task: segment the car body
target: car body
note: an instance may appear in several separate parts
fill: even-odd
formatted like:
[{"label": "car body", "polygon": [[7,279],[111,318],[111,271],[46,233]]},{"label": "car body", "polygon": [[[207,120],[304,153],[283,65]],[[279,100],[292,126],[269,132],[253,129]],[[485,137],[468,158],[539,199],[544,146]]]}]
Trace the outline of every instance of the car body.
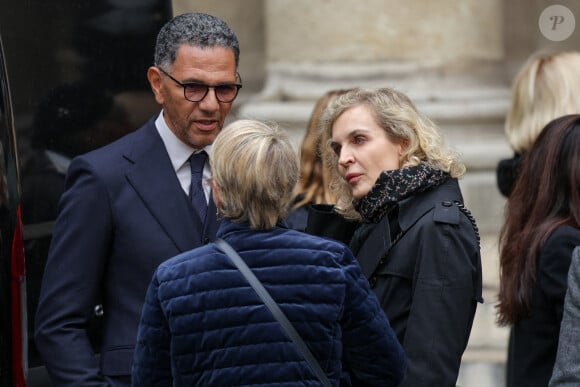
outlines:
[{"label": "car body", "polygon": [[4,58],[2,42],[0,38],[0,288],[0,315],[12,317],[0,319],[0,386],[24,386],[27,363],[27,339],[26,320],[27,316],[25,304],[26,286],[24,252],[20,200],[19,168],[10,92]]}]

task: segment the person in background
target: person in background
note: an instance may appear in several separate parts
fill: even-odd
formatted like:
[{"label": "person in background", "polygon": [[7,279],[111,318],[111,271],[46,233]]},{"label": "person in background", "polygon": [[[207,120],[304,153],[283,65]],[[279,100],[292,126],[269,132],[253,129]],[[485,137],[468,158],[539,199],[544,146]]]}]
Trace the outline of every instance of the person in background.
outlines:
[{"label": "person in background", "polygon": [[[23,177],[23,216],[25,224],[46,222],[55,219],[59,200],[65,186],[65,177],[72,158],[77,155],[103,146],[131,132],[127,113],[121,105],[116,102],[113,95],[89,82],[83,81],[58,85],[49,91],[39,104],[34,115],[31,130],[29,155],[23,159],[23,168],[26,172]],[[43,200],[39,200],[38,195],[42,195]]]},{"label": "person in background", "polygon": [[[209,152],[213,141],[221,129],[241,86],[238,72],[239,44],[236,35],[223,20],[203,13],[188,13],[176,16],[161,28],[156,41],[153,66],[147,69],[147,78],[162,112],[135,131],[106,146],[74,158],[68,168],[65,191],[62,196],[41,288],[39,305],[36,316],[35,341],[52,379],[57,386],[129,386],[134,349],[141,310],[151,276],[159,264],[169,258],[212,241],[219,224],[210,195],[210,169],[203,152]],[[86,331],[98,301],[102,301],[103,327],[99,360],[95,357]]]},{"label": "person in background", "polygon": [[[49,91],[38,105],[33,118],[29,156],[23,158],[22,191],[22,217],[27,233],[25,244],[27,283],[27,298],[28,312],[37,310],[41,281],[51,241],[52,228],[58,212],[58,204],[65,187],[65,176],[73,156],[105,145],[132,131],[127,112],[111,93],[88,81],[80,81],[72,83],[60,84]],[[29,366],[38,366],[41,362],[36,346],[29,345]],[[98,330],[100,319],[95,316],[94,328],[90,328],[89,338],[93,340],[99,335]],[[34,335],[34,320],[31,316],[28,320],[30,338]]]},{"label": "person in background", "polygon": [[[466,171],[457,154],[444,146],[440,131],[427,117],[420,113],[406,95],[390,88],[375,89],[354,89],[339,97],[329,105],[322,119],[324,129],[330,141],[327,151],[333,163],[334,184],[338,202],[345,204],[332,209],[340,216],[361,222],[349,244],[376,295],[406,353],[408,370],[401,386],[455,386],[462,356],[467,344],[478,302],[482,302],[482,274],[478,231],[473,218],[464,205],[458,179]],[[326,219],[317,223],[310,213],[308,232],[325,236]]]},{"label": "person in background", "polygon": [[563,313],[558,343],[558,348],[555,363],[549,385],[549,387],[575,387],[580,386],[580,245],[574,249],[572,256],[571,263],[568,275],[567,292],[565,297]]},{"label": "person in background", "polygon": [[532,147],[523,158],[520,173],[506,204],[505,218],[500,234],[500,277],[497,310],[497,319],[500,326],[510,326],[507,366],[507,387],[521,387],[547,386],[554,366],[567,283],[567,275],[574,246],[580,245],[580,115],[567,115],[551,121],[541,132]]},{"label": "person in background", "polygon": [[294,191],[294,196],[291,205],[291,210],[286,220],[289,227],[303,232],[307,227],[308,207],[313,204],[325,204],[332,205],[336,204],[336,198],[329,188],[330,180],[329,171],[323,156],[322,148],[328,139],[324,138],[320,126],[320,116],[331,101],[338,96],[345,93],[346,89],[329,90],[321,96],[316,102],[310,117],[300,150],[300,176]]},{"label": "person in background", "polygon": [[505,124],[505,132],[510,146],[515,154],[512,158],[502,160],[497,164],[496,173],[498,189],[503,196],[508,197],[511,192],[519,170],[522,156],[529,150],[540,132],[548,122],[563,115],[580,113],[580,57],[580,51],[563,51],[561,52],[538,52],[531,56],[519,71],[514,80],[512,87],[511,103]]},{"label": "person in background", "polygon": [[[352,254],[345,245],[287,228],[284,221],[298,175],[298,159],[289,138],[283,131],[254,120],[239,120],[228,125],[215,139],[211,156],[213,198],[223,220],[217,235],[231,245],[261,281],[294,326],[325,372],[332,385],[339,385],[344,366],[367,386],[397,386],[405,373],[405,355],[395,335]],[[213,243],[179,255],[161,264],[156,271],[148,290],[139,328],[133,368],[133,383],[138,386],[320,385],[315,375],[296,347],[244,277],[222,251]]]}]

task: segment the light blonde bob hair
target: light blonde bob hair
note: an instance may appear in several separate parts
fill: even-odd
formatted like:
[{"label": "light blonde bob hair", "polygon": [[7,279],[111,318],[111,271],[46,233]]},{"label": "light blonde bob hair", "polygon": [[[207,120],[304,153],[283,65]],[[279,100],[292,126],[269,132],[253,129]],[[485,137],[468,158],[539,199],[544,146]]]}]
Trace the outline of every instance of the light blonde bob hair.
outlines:
[{"label": "light blonde bob hair", "polygon": [[563,115],[580,113],[580,52],[574,51],[563,51],[559,52],[537,52],[529,58],[519,71],[513,80],[511,102],[505,124],[505,132],[509,143],[514,152],[522,154],[529,150],[543,128],[552,120]]},{"label": "light blonde bob hair", "polygon": [[235,222],[248,222],[251,229],[267,230],[273,228],[279,220],[286,217],[293,190],[298,178],[299,165],[297,155],[286,133],[273,124],[269,125],[255,120],[238,120],[227,125],[218,135],[212,146],[210,160],[212,179],[219,189],[219,202],[218,211],[222,216]]},{"label": "light blonde bob hair", "polygon": [[[327,138],[331,139],[334,124],[338,117],[347,110],[357,105],[365,105],[370,108],[378,125],[383,128],[389,140],[394,143],[404,145],[401,168],[416,166],[425,161],[433,167],[448,173],[451,177],[460,178],[465,172],[465,166],[462,162],[458,153],[445,146],[439,129],[432,121],[416,109],[415,105],[405,94],[390,88],[356,88],[334,100],[326,110],[322,120],[323,129],[326,133]],[[333,174],[331,187],[336,193],[339,205],[339,212],[349,218],[359,219],[352,205],[352,190],[340,176],[338,172],[338,157],[327,143],[326,150]]]}]

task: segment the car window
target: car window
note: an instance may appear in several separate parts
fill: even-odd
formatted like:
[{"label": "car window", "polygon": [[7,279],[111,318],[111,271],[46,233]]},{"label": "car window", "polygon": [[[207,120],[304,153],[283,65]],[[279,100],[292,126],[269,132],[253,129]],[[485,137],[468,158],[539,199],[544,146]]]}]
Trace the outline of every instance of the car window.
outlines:
[{"label": "car window", "polygon": [[[136,129],[159,110],[147,82],[146,69],[152,64],[154,43],[158,30],[172,15],[171,1],[164,0],[128,1],[115,0],[100,2],[92,0],[30,0],[21,2],[14,2],[0,12],[0,32],[3,42],[12,100],[16,133],[16,150],[20,167],[22,221],[24,225],[24,248],[26,260],[26,308],[28,312],[28,345],[29,386],[46,386],[48,382],[42,368],[42,362],[33,343],[34,314],[37,306],[42,276],[68,165],[73,157],[104,145]],[[12,175],[16,181],[16,166],[0,161],[0,171],[4,177]],[[96,312],[91,336],[97,350],[100,325]],[[4,193],[10,186],[0,180],[0,200],[13,197]],[[5,286],[7,273],[3,265],[0,269],[0,286]],[[1,157],[6,159],[7,148],[3,136],[0,146]],[[0,356],[0,364],[4,365],[11,355],[3,352]],[[0,298],[1,313],[7,311],[4,298]],[[102,312],[97,302],[95,308]]]}]

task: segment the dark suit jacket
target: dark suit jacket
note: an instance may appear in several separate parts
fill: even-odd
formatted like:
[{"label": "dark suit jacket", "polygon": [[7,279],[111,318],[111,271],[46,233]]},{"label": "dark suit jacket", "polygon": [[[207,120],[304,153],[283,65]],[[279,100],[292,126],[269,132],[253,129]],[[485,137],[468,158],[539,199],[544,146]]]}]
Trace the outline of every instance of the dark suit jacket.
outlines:
[{"label": "dark suit jacket", "polygon": [[[115,377],[128,383],[136,338],[136,334],[146,290],[156,267],[167,259],[213,240],[217,229],[216,211],[211,199],[205,226],[195,213],[189,199],[182,189],[152,118],[143,127],[111,144],[74,159],[67,173],[66,188],[59,205],[59,210],[42,286],[36,321],[36,342],[53,380],[59,385],[88,386],[114,384]],[[104,324],[100,365],[93,355],[85,329],[96,305],[100,300],[104,308]]]}]

